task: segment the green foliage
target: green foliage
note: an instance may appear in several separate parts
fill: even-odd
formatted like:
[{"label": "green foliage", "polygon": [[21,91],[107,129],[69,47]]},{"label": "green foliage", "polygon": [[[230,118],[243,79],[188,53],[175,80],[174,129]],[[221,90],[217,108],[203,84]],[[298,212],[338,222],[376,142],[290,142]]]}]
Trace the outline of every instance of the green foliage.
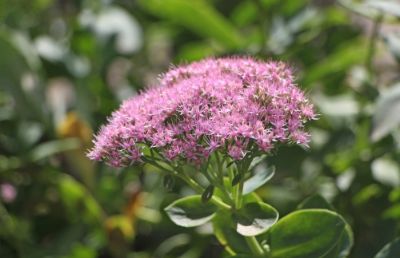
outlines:
[{"label": "green foliage", "polygon": [[243,194],[247,194],[251,193],[266,183],[274,176],[275,172],[275,167],[271,167],[267,168],[263,168],[262,170],[256,172],[248,179],[244,182],[243,189]]},{"label": "green foliage", "polygon": [[337,243],[334,248],[325,255],[322,257],[327,258],[334,258],[332,257],[343,258],[348,257],[350,253],[354,243],[353,233],[349,225],[347,223],[345,227],[345,232],[341,235]]},{"label": "green foliage", "polygon": [[236,230],[236,223],[231,219],[232,213],[225,211],[219,211],[213,219],[212,222],[214,233],[220,243],[231,253],[250,253],[249,249],[244,238]]},{"label": "green foliage", "polygon": [[333,212],[325,210],[313,209],[308,210],[302,210],[294,212],[281,219],[277,224],[273,226],[266,237],[268,240],[271,250],[271,256],[275,258],[284,257],[289,258],[294,257],[298,258],[303,257],[322,257],[338,245],[339,240],[343,234],[346,234],[346,223],[340,216]]},{"label": "green foliage", "polygon": [[189,29],[203,37],[215,39],[219,43],[228,48],[238,49],[242,44],[242,40],[235,28],[232,24],[221,15],[210,5],[205,1],[194,1],[190,2],[183,0],[143,0],[138,2],[153,14],[165,18]]},{"label": "green foliage", "polygon": [[246,236],[254,236],[262,234],[275,224],[278,219],[279,214],[274,208],[269,205],[262,202],[251,202],[245,204],[240,210],[233,214],[233,220],[236,225],[236,231],[240,234]]},{"label": "green foliage", "polygon": [[[350,258],[380,257],[397,257],[400,220],[399,161],[400,146],[398,110],[400,38],[396,29],[399,24],[399,3],[393,0],[375,1],[364,0],[314,1],[245,0],[241,1],[198,0],[80,1],[19,0],[0,1],[0,257],[109,258],[136,257],[196,258],[209,257],[255,257],[252,242],[237,232],[238,223],[251,229],[240,233],[265,232],[254,237],[265,250],[270,250],[271,257],[296,257]],[[305,88],[320,114],[319,120],[308,125],[313,138],[309,149],[282,147],[274,155],[254,160],[246,174],[236,173],[234,164],[225,171],[225,179],[212,185],[197,168],[182,166],[183,172],[200,183],[202,190],[194,197],[179,198],[193,193],[181,180],[169,176],[159,177],[165,170],[149,166],[135,165],[123,170],[115,170],[88,161],[84,154],[90,146],[91,136],[123,100],[156,83],[156,75],[175,65],[211,56],[250,55],[263,59],[283,60],[290,63],[296,73],[299,86]],[[207,222],[197,228],[181,228],[173,225],[161,209],[174,201],[175,206],[167,209],[167,214],[182,224],[196,225]],[[214,240],[208,224],[212,224],[218,243]],[[7,196],[7,186],[11,186],[15,193]],[[210,170],[216,170],[218,165],[210,164]],[[238,196],[240,185],[245,196]],[[277,210],[282,217],[276,224]],[[240,198],[235,203],[233,192]],[[219,188],[224,185],[228,194]]]},{"label": "green foliage", "polygon": [[201,225],[211,220],[215,214],[217,210],[216,206],[210,202],[204,202],[201,196],[188,196],[190,197],[185,197],[174,202],[165,208],[165,210],[170,219],[176,224],[180,226],[187,227],[193,227]]},{"label": "green foliage", "polygon": [[322,196],[318,194],[315,194],[305,199],[298,207],[300,209],[322,209],[333,210],[333,209],[332,205],[327,202]]}]

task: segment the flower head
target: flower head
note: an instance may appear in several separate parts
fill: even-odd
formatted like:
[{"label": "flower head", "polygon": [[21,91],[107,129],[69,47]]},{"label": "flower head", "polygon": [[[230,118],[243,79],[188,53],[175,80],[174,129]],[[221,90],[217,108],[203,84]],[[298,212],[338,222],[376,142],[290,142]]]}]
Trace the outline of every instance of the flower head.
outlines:
[{"label": "flower head", "polygon": [[88,155],[92,160],[102,160],[113,166],[125,166],[142,159],[142,148],[147,147],[155,150],[168,160],[183,159],[192,163],[200,163],[215,151],[222,151],[235,160],[241,159],[248,153],[254,151],[270,152],[277,143],[291,143],[307,145],[310,136],[304,129],[305,122],[315,118],[313,106],[295,84],[290,68],[281,62],[263,62],[248,58],[221,58],[217,59],[208,59],[172,69],[162,76],[158,87],[154,87],[124,102],[120,108],[112,114],[107,125],[101,128],[94,141],[95,145]]}]

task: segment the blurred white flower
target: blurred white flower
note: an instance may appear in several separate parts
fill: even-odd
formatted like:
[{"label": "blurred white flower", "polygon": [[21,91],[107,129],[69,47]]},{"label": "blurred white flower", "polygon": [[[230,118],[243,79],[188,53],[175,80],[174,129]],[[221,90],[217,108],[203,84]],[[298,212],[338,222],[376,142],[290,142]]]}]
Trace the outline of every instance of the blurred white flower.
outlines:
[{"label": "blurred white flower", "polygon": [[386,185],[394,187],[399,187],[400,185],[400,171],[398,166],[396,162],[391,159],[387,157],[383,157],[374,160],[371,165],[372,173],[373,178],[379,182]]},{"label": "blurred white flower", "polygon": [[74,86],[71,81],[66,78],[62,77],[58,77],[48,81],[46,92],[46,101],[49,108],[52,112],[54,120],[54,124],[57,125],[61,123],[65,118],[67,114],[68,109],[72,107],[75,101],[76,97]]},{"label": "blurred white flower", "polygon": [[40,56],[50,61],[58,61],[62,59],[66,53],[67,52],[66,48],[56,41],[50,37],[46,36],[40,36],[35,39],[35,40],[34,44],[37,51]]},{"label": "blurred white flower", "polygon": [[142,45],[142,30],[139,24],[134,17],[124,10],[117,7],[107,7],[98,13],[94,13],[90,10],[83,10],[79,18],[81,26],[92,28],[100,39],[105,40],[114,35],[116,35],[116,43],[115,41],[117,51],[123,54],[130,54],[140,49]]}]

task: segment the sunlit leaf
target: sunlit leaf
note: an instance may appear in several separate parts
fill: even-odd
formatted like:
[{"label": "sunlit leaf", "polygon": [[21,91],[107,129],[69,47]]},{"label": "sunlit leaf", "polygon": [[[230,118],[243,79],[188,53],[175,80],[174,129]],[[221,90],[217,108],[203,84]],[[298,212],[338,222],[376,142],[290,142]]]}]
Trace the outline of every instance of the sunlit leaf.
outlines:
[{"label": "sunlit leaf", "polygon": [[245,181],[243,187],[243,194],[248,194],[254,191],[265,184],[267,182],[274,176],[275,172],[275,167],[271,166],[273,167],[266,168],[262,168],[258,170],[256,170],[254,175]]},{"label": "sunlit leaf", "polygon": [[236,230],[236,225],[231,218],[232,215],[228,212],[224,211],[218,211],[216,215],[212,221],[213,225],[214,233],[221,245],[225,247],[229,252],[240,253],[246,253],[250,252],[250,251],[243,236],[239,234]]},{"label": "sunlit leaf", "polygon": [[233,220],[236,224],[236,231],[240,234],[244,236],[255,236],[263,233],[268,230],[271,226],[275,224],[278,219],[279,215],[276,209],[269,205],[265,203],[261,202],[251,202],[246,204],[239,210],[233,214]]},{"label": "sunlit leaf", "polygon": [[262,163],[267,157],[267,155],[260,155],[262,156],[258,156],[254,158],[253,159],[251,162],[248,170],[250,171],[252,170]]},{"label": "sunlit leaf", "polygon": [[221,15],[210,5],[205,1],[197,0],[193,1],[179,0],[139,0],[140,5],[153,14],[169,20],[184,27],[185,27],[202,36],[213,38],[226,47],[235,49],[240,47],[243,44],[239,34],[233,25]]},{"label": "sunlit leaf", "polygon": [[353,234],[351,229],[349,225],[347,224],[345,228],[345,231],[341,236],[335,247],[326,255],[323,256],[323,258],[347,258],[350,253],[352,247],[354,243]]},{"label": "sunlit leaf", "polygon": [[331,204],[324,198],[320,195],[319,194],[315,194],[307,198],[299,205],[299,209],[324,209],[333,210],[333,208]]},{"label": "sunlit leaf", "polygon": [[201,195],[197,195],[195,196],[191,196],[180,199],[174,202],[165,208],[165,210],[170,219],[177,225],[184,227],[193,227],[201,225],[211,220],[215,214],[217,210],[216,206],[210,202],[203,203]]},{"label": "sunlit leaf", "polygon": [[308,210],[302,210],[291,213],[276,223],[266,234],[268,239],[272,258],[318,258],[328,254],[332,249],[336,247],[343,234],[346,234],[346,222],[337,214],[331,211],[320,209],[310,209]]}]

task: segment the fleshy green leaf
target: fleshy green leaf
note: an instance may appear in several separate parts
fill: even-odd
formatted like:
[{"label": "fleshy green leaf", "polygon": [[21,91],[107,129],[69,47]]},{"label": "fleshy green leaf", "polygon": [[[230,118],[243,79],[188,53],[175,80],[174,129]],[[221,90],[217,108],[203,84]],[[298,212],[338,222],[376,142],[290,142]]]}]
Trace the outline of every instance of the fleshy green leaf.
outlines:
[{"label": "fleshy green leaf", "polygon": [[249,167],[249,171],[251,171],[259,165],[266,159],[268,155],[264,154],[265,155],[258,156],[254,158],[251,162]]},{"label": "fleshy green leaf", "polygon": [[400,257],[400,238],[397,238],[397,239],[389,243],[382,248],[375,257],[376,258],[395,258]]},{"label": "fleshy green leaf", "polygon": [[221,244],[221,245],[225,247],[229,253],[247,253],[252,252],[248,248],[244,237],[238,233],[235,229],[236,225],[231,218],[231,214],[225,211],[219,210],[212,221],[213,225],[214,233],[216,237]]},{"label": "fleshy green leaf", "polygon": [[263,233],[267,231],[271,226],[275,224],[278,219],[279,215],[276,209],[269,205],[265,203],[261,202],[251,202],[246,204],[238,211],[233,216],[233,220],[236,224],[236,231],[240,234],[246,236],[255,236]]},{"label": "fleshy green leaf", "polygon": [[[223,210],[219,210],[216,214],[212,221],[213,225],[214,233],[218,240],[225,248],[230,254],[234,253],[242,255],[238,256],[234,257],[246,257],[242,254],[251,253],[251,250],[249,249],[244,237],[236,231],[236,224],[232,218],[232,214],[228,212]],[[254,193],[244,196],[244,203],[261,202],[261,199]],[[252,257],[251,255],[247,257]],[[226,183],[229,184],[229,182]]]},{"label": "fleshy green leaf", "polygon": [[259,171],[258,171],[250,178],[244,182],[243,189],[243,194],[248,194],[254,191],[263,185],[273,177],[275,172],[275,167],[273,166]]},{"label": "fleshy green leaf", "polygon": [[283,218],[270,229],[266,235],[269,241],[269,245],[271,249],[271,258],[318,258],[329,254],[338,244],[344,234],[346,234],[346,223],[341,216],[331,211],[319,209],[304,210],[296,211]]},{"label": "fleshy green leaf", "polygon": [[201,225],[211,220],[217,211],[217,207],[210,202],[203,203],[201,195],[194,195],[196,196],[191,196],[180,199],[174,202],[165,208],[165,210],[170,219],[176,224],[183,227],[193,227]]},{"label": "fleshy green leaf", "polygon": [[348,257],[349,254],[354,241],[353,238],[353,234],[349,225],[347,224],[345,228],[345,231],[340,238],[337,244],[328,254],[323,256],[323,258],[344,258]]},{"label": "fleshy green leaf", "polygon": [[155,15],[169,20],[175,23],[183,26],[202,36],[213,38],[226,47],[232,49],[238,49],[242,44],[242,40],[239,34],[231,23],[220,14],[206,1],[169,0],[140,0],[138,3],[151,13]]},{"label": "fleshy green leaf", "polygon": [[327,200],[320,195],[319,194],[315,194],[307,198],[300,204],[298,208],[301,209],[324,209],[333,210],[333,208],[331,204],[327,202]]}]

